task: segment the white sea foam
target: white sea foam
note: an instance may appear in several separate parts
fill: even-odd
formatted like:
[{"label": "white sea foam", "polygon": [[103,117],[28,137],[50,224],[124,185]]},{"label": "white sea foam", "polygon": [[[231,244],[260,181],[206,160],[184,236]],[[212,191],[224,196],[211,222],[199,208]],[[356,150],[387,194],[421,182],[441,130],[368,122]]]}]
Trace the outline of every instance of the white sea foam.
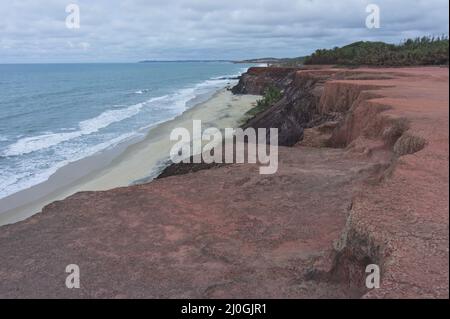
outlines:
[{"label": "white sea foam", "polygon": [[240,71],[240,72],[233,74],[220,76],[216,77],[212,77],[211,80],[222,80],[229,81],[235,79],[240,76],[245,72],[247,71],[247,68],[242,68]]},{"label": "white sea foam", "polygon": [[71,132],[48,133],[35,136],[22,138],[13,144],[8,146],[2,153],[3,156],[15,156],[22,155],[45,149],[76,138],[94,133],[114,123],[122,121],[138,114],[145,105],[158,101],[170,99],[173,103],[173,107],[180,111],[184,111],[188,101],[196,97],[196,90],[205,87],[211,86],[211,81],[206,81],[193,87],[178,90],[174,95],[166,95],[154,98],[142,103],[135,104],[125,108],[105,111],[96,117],[83,121],[79,123],[79,130]]},{"label": "white sea foam", "polygon": [[139,103],[123,109],[109,110],[104,112],[98,116],[94,118],[83,121],[79,123],[80,133],[83,135],[91,134],[97,132],[101,129],[107,127],[115,122],[119,122],[125,119],[129,118],[138,114],[144,105],[144,103]]},{"label": "white sea foam", "polygon": [[[167,118],[160,119],[157,123],[164,122],[185,111],[189,101],[195,99],[198,95],[224,87],[231,81],[230,77],[236,77],[241,74],[217,77],[177,91],[172,94],[158,97],[126,107],[112,107],[94,118],[88,119],[79,123],[77,128],[63,129],[59,132],[47,132],[33,137],[22,137],[16,142],[6,147],[1,156],[19,156],[50,148],[54,149],[59,158],[65,159],[52,161],[44,156],[21,159],[20,167],[13,168],[0,171],[0,199],[22,190],[29,188],[40,183],[44,182],[60,168],[70,163],[84,158],[117,145],[140,134],[144,134],[148,128],[154,126],[155,123],[147,124],[140,128],[134,128],[132,132],[123,133],[116,137],[112,134],[103,138],[103,142],[93,145],[87,145],[82,137],[98,132],[114,123],[119,122],[137,115],[147,106],[161,108],[173,111],[167,113]],[[60,143],[71,141],[70,147],[65,146]],[[138,90],[135,94],[143,94],[145,90]],[[43,166],[49,166],[43,170]]]}]

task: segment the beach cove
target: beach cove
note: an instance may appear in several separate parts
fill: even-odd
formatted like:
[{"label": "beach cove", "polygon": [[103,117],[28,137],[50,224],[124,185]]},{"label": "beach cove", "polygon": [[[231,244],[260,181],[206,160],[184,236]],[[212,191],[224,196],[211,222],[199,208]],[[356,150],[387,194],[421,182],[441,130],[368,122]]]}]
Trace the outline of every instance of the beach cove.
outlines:
[{"label": "beach cove", "polygon": [[225,87],[213,94],[207,101],[197,104],[172,120],[158,124],[150,129],[145,138],[138,140],[133,140],[108,150],[69,164],[60,169],[46,181],[42,183],[4,198],[0,199],[0,225],[11,224],[25,219],[42,210],[43,207],[55,201],[60,200],[80,191],[102,191],[115,188],[128,186],[135,183],[148,182],[157,176],[169,163],[169,152],[175,141],[169,141],[170,132],[175,128],[183,127],[192,130],[192,119],[201,120],[205,126],[223,128],[238,127],[247,111],[254,107],[260,95],[234,95]]}]

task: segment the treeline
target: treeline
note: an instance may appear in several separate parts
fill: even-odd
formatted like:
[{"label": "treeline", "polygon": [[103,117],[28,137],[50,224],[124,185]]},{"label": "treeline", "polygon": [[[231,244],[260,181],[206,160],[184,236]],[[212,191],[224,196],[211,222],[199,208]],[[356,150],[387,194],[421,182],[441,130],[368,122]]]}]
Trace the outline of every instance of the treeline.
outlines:
[{"label": "treeline", "polygon": [[383,43],[385,42],[370,42],[360,41],[340,48],[336,47],[330,50],[324,49],[318,50],[310,56],[305,58],[304,64],[322,64],[345,65],[364,65],[387,66],[405,66],[428,65],[448,65],[449,61],[449,40],[446,35],[441,37],[422,37],[414,39],[409,39],[398,45]]},{"label": "treeline", "polygon": [[270,64],[270,66],[290,67],[297,67],[302,65],[307,57],[297,57],[295,58],[291,58],[277,59],[279,60],[275,62]]}]

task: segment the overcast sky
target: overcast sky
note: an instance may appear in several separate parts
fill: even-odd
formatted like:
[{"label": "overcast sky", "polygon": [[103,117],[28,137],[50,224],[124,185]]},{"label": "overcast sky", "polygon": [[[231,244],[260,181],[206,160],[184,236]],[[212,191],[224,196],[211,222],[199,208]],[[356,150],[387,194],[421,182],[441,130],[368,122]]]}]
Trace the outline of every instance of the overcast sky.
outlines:
[{"label": "overcast sky", "polygon": [[[0,0],[0,63],[59,62],[133,62],[146,59],[236,59],[260,57],[290,57],[306,55],[318,48],[329,48],[361,40],[379,40],[396,43],[406,38],[415,36],[448,34],[448,0],[294,0],[80,0],[76,1],[56,0]],[[381,24],[379,29],[366,29],[366,6],[372,2],[380,7]],[[70,29],[66,27],[66,6],[71,3],[78,4],[80,11],[80,29]]]}]

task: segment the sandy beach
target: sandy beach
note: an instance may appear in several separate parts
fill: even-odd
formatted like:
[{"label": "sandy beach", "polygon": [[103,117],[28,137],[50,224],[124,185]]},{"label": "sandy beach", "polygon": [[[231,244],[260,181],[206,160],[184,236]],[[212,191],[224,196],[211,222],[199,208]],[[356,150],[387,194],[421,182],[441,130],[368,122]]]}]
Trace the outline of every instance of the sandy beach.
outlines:
[{"label": "sandy beach", "polygon": [[41,211],[43,207],[55,201],[60,200],[81,191],[101,191],[130,185],[139,181],[149,181],[156,176],[168,163],[170,150],[175,141],[171,142],[169,138],[171,132],[174,128],[183,127],[192,130],[192,120],[201,120],[204,127],[216,127],[220,129],[227,127],[237,127],[247,111],[251,109],[260,96],[254,95],[234,95],[226,89],[217,92],[205,102],[195,105],[174,119],[151,128],[145,138],[138,141],[129,142],[98,154],[70,164],[60,169],[45,182],[7,197],[0,200],[0,226],[17,222],[25,219]]}]

